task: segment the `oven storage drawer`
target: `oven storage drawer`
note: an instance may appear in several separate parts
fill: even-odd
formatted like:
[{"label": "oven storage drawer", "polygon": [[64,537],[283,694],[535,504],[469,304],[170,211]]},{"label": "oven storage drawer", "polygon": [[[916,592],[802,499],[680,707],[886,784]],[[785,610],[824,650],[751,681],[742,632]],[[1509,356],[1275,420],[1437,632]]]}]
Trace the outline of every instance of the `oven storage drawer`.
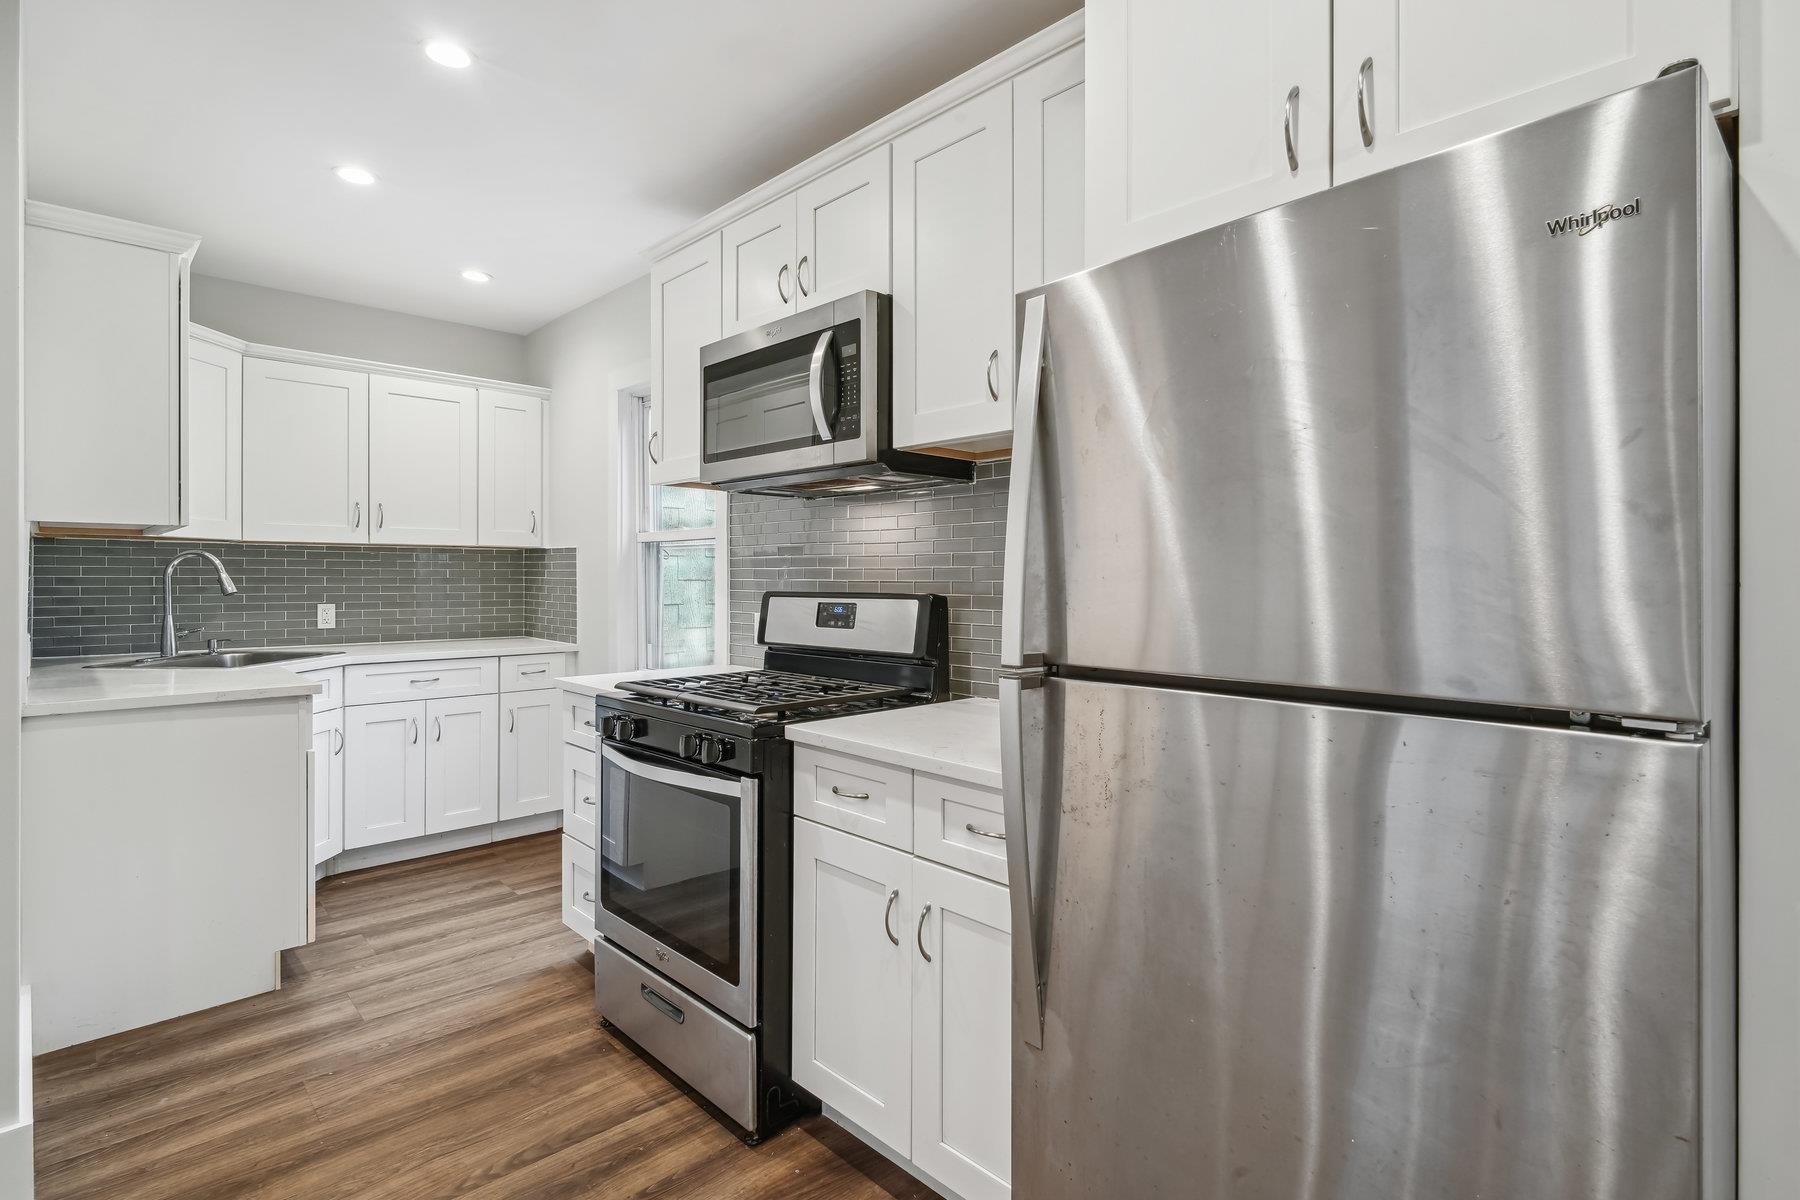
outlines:
[{"label": "oven storage drawer", "polygon": [[754,1037],[708,1007],[690,993],[649,970],[602,938],[595,942],[595,992],[598,1011],[619,1030],[747,1130],[756,1128],[757,1051]]},{"label": "oven storage drawer", "polygon": [[905,768],[808,746],[797,746],[794,751],[793,814],[906,851],[912,851],[914,835],[912,772]]},{"label": "oven storage drawer", "polygon": [[351,705],[376,704],[406,700],[493,694],[499,691],[499,660],[495,658],[469,658],[372,664],[345,668],[344,703]]}]

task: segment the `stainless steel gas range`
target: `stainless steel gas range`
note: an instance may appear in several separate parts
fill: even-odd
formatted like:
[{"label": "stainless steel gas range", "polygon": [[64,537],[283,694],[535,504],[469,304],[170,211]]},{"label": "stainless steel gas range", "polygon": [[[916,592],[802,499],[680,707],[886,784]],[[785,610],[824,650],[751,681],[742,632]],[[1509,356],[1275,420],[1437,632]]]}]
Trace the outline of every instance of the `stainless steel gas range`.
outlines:
[{"label": "stainless steel gas range", "polygon": [[792,804],[791,747],[783,732],[789,723],[948,699],[948,602],[940,595],[771,593],[763,601],[757,640],[765,647],[765,669],[627,682],[618,686],[630,695],[598,698],[600,806],[596,843],[595,1000],[604,1021],[681,1079],[753,1143],[817,1104],[790,1080]]}]

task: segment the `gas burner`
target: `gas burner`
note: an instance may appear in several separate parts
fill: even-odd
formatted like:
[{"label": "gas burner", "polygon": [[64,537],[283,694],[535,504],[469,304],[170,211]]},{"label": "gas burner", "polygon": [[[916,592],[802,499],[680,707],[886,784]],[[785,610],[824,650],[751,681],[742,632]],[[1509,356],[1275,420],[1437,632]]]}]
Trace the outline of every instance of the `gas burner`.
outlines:
[{"label": "gas burner", "polygon": [[749,715],[789,717],[815,709],[838,709],[907,695],[910,689],[900,686],[871,684],[850,680],[779,671],[760,670],[741,672],[726,672],[619,683],[620,690],[659,700],[676,702],[698,709],[712,709]]}]

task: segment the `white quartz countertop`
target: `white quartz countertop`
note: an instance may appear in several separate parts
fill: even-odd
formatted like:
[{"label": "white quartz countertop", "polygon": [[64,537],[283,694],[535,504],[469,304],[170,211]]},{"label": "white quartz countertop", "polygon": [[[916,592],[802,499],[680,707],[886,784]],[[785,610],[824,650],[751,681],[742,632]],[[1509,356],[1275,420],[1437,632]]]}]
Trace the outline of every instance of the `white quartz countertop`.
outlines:
[{"label": "white quartz countertop", "polygon": [[616,685],[620,682],[712,673],[739,672],[749,668],[739,666],[707,666],[695,667],[647,669],[560,678],[555,682],[565,690],[589,696],[605,696],[616,698],[626,694],[617,690]]},{"label": "white quartz countertop", "polygon": [[319,655],[278,664],[222,669],[88,669],[91,663],[130,662],[144,655],[38,660],[32,664],[21,712],[24,717],[304,696],[318,692],[323,685],[296,672],[334,667],[404,661],[575,652],[573,643],[530,637],[390,642],[306,646]]},{"label": "white quartz countertop", "polygon": [[977,786],[998,789],[1002,786],[997,699],[973,698],[800,723],[787,727],[786,735],[793,742],[873,759],[951,778]]}]

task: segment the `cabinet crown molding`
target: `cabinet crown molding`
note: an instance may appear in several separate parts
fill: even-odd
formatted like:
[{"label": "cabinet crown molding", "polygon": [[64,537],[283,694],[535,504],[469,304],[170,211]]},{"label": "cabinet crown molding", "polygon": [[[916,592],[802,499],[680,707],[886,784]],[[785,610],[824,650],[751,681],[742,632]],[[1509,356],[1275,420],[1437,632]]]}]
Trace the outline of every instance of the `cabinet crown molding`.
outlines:
[{"label": "cabinet crown molding", "polygon": [[240,353],[248,358],[349,370],[364,373],[498,390],[548,400],[552,396],[549,388],[517,382],[445,372],[405,365],[250,342],[211,328],[190,322],[188,328],[190,336]]},{"label": "cabinet crown molding", "polygon": [[655,262],[867,151],[893,141],[897,136],[970,98],[1085,40],[1085,13],[1079,10],[1034,34],[717,209],[674,236],[657,243],[644,252],[648,261]]},{"label": "cabinet crown molding", "polygon": [[192,258],[202,239],[196,235],[38,201],[27,200],[24,207],[24,220],[27,225],[63,231],[162,251],[185,258]]}]

